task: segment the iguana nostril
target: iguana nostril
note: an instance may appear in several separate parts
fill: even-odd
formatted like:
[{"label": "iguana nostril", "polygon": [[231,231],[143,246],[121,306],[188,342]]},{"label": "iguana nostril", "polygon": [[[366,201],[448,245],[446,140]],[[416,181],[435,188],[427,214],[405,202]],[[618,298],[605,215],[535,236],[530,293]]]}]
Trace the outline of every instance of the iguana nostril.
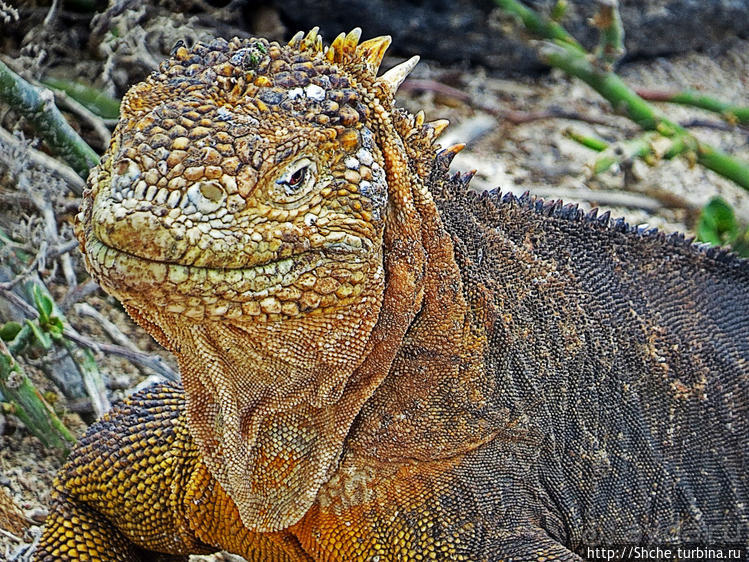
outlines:
[{"label": "iguana nostril", "polygon": [[225,190],[218,182],[211,180],[200,181],[192,185],[187,192],[187,196],[189,200],[196,208],[200,213],[210,213],[218,210],[224,201],[226,194]]},{"label": "iguana nostril", "polygon": [[140,175],[140,171],[138,166],[132,159],[128,158],[124,158],[117,162],[116,167],[116,173],[121,176],[127,176]]},{"label": "iguana nostril", "polygon": [[111,195],[121,202],[124,196],[130,196],[134,185],[141,176],[141,170],[137,163],[128,158],[123,158],[114,165],[114,174],[110,185],[111,189]]}]

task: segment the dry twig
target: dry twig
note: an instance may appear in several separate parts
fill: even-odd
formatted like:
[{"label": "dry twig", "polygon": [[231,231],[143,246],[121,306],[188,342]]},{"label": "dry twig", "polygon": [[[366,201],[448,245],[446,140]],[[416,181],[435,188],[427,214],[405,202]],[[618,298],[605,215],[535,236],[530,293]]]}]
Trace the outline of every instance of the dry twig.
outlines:
[{"label": "dry twig", "polygon": [[109,129],[106,125],[103,119],[94,113],[85,106],[73,98],[62,90],[54,90],[55,99],[58,104],[76,115],[90,125],[93,130],[99,138],[104,147],[108,146],[111,138],[111,133]]},{"label": "dry twig", "polygon": [[95,341],[71,329],[66,329],[63,334],[73,341],[94,351],[116,355],[125,358],[134,363],[147,367],[168,380],[179,381],[179,375],[164,362],[162,358],[156,355],[151,355],[137,351],[133,351],[125,347],[118,345]]},{"label": "dry twig", "polygon": [[43,169],[51,174],[63,180],[67,188],[77,196],[81,196],[82,192],[85,187],[85,181],[71,168],[65,164],[30,146],[4,129],[0,127],[0,156],[4,153],[10,154],[14,154],[22,151],[30,163]]}]

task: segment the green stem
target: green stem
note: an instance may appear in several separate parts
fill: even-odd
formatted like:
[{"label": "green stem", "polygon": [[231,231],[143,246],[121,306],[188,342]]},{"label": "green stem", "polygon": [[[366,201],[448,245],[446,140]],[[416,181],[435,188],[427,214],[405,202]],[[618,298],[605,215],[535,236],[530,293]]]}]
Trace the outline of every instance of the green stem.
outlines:
[{"label": "green stem", "polygon": [[566,14],[568,7],[567,0],[557,0],[551,10],[550,15],[550,19],[555,22],[558,22],[562,20]]},{"label": "green stem", "polygon": [[667,92],[638,89],[637,94],[645,100],[666,102],[679,104],[704,109],[719,114],[727,121],[734,124],[738,123],[744,125],[749,124],[749,107],[733,105],[718,99],[688,90],[680,92]]},{"label": "green stem", "polygon": [[593,150],[597,152],[601,152],[605,150],[609,147],[609,144],[602,140],[594,137],[590,137],[579,133],[571,129],[566,129],[563,134],[581,145]]},{"label": "green stem", "polygon": [[599,44],[596,54],[597,58],[601,61],[604,68],[611,69],[621,57],[625,54],[623,25],[618,7],[618,0],[598,0],[599,5],[599,10],[593,20],[600,33]]},{"label": "green stem", "polygon": [[584,53],[585,51],[572,35],[571,35],[559,24],[547,18],[543,17],[521,3],[515,0],[495,0],[496,4],[507,13],[518,17],[529,31],[539,36],[544,37],[561,42],[571,47],[579,52]]},{"label": "green stem", "polygon": [[650,132],[640,137],[624,143],[618,144],[617,147],[621,153],[614,153],[610,150],[604,151],[598,159],[593,163],[592,170],[594,174],[599,174],[605,171],[614,164],[635,158],[640,158],[650,165],[654,163],[654,151],[652,143],[657,134]]},{"label": "green stem", "polygon": [[540,37],[551,41],[542,44],[539,50],[539,57],[545,62],[583,80],[610,102],[616,112],[620,112],[648,131],[656,131],[662,135],[673,139],[673,144],[666,156],[671,157],[680,153],[695,154],[698,163],[733,181],[745,189],[749,190],[749,164],[722,152],[706,143],[700,141],[685,129],[660,114],[612,72],[598,68],[590,61],[590,56],[561,26],[543,17],[515,0],[495,0],[496,4],[508,13],[519,17],[527,29]]},{"label": "green stem", "polygon": [[75,437],[65,426],[22,370],[10,353],[4,342],[0,339],[0,390],[11,406],[13,414],[17,416],[29,430],[33,434],[40,439],[45,446],[57,449],[66,455],[69,451],[69,444],[75,443]]},{"label": "green stem", "polygon": [[80,175],[85,178],[89,170],[98,160],[98,155],[85,142],[68,123],[54,104],[51,92],[37,88],[16,74],[0,60],[0,100],[19,112],[30,122],[36,131],[49,147],[72,167]]},{"label": "green stem", "polygon": [[745,189],[749,190],[749,165],[699,140],[686,130],[657,112],[651,105],[641,98],[614,73],[596,68],[583,53],[558,43],[545,43],[540,50],[540,57],[547,63],[583,80],[610,102],[616,111],[622,113],[646,130],[655,131],[667,137],[676,137],[674,145],[669,152],[671,156],[676,155],[675,146],[681,146],[683,152],[696,151],[697,160],[700,164],[733,181]]},{"label": "green stem", "polygon": [[[613,72],[603,71],[592,64],[585,55],[559,44],[544,43],[540,49],[540,57],[545,62],[583,80],[610,102],[616,111],[625,115],[634,121],[645,130],[654,130],[663,128],[675,131],[679,126],[664,117],[657,114],[652,106],[643,100],[632,90]],[[662,133],[667,136],[667,132]]]},{"label": "green stem", "polygon": [[743,187],[749,190],[749,165],[746,164],[730,156],[706,143],[698,142],[696,154],[698,162],[707,168],[712,170],[721,175],[732,180]]},{"label": "green stem", "polygon": [[49,77],[42,80],[42,83],[51,88],[61,90],[100,117],[107,119],[115,119],[119,117],[119,112],[120,102],[117,100],[108,96],[99,90],[75,81]]}]

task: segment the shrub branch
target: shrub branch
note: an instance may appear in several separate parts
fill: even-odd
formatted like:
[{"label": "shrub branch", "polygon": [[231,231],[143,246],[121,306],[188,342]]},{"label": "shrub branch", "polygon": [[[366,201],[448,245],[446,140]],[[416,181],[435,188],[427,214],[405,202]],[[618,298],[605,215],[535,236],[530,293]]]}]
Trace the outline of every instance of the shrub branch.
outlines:
[{"label": "shrub branch", "polygon": [[737,159],[698,139],[688,131],[663,115],[628,86],[613,72],[594,64],[595,57],[584,51],[574,39],[570,40],[567,32],[559,29],[559,25],[514,0],[494,0],[498,6],[521,21],[527,30],[544,40],[539,43],[538,52],[542,61],[584,81],[610,102],[615,111],[629,118],[648,131],[655,131],[664,136],[672,139],[673,144],[666,157],[683,154],[688,158],[692,158],[705,167],[733,181],[749,191],[749,164]]},{"label": "shrub branch", "polygon": [[89,169],[97,163],[98,155],[76,132],[65,119],[54,104],[54,96],[49,90],[37,88],[12,71],[7,65],[0,61],[0,100],[19,112],[26,118],[50,149],[61,157],[81,176],[85,178]]}]

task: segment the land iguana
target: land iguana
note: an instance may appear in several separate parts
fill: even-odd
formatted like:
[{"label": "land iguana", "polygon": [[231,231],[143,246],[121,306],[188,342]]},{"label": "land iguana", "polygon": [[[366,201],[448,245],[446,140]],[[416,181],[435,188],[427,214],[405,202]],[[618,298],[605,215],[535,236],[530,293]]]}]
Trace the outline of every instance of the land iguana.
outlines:
[{"label": "land iguana", "polygon": [[691,542],[747,544],[749,520],[749,263],[721,249],[700,247],[679,236],[641,229],[561,203],[468,189],[470,175],[450,174],[448,165],[461,146],[439,150],[435,141],[446,124],[395,107],[394,92],[416,63],[416,56],[377,77],[389,37],[361,41],[358,28],[325,47],[316,29],[283,45],[256,38],[177,46],[168,62],[126,94],[111,145],[91,175],[76,228],[90,273],[179,363],[183,384],[160,384],[137,393],[92,426],[57,477],[51,511],[37,552],[38,560],[117,560],[187,560],[187,554],[225,549],[251,560],[579,560],[591,545]]}]

